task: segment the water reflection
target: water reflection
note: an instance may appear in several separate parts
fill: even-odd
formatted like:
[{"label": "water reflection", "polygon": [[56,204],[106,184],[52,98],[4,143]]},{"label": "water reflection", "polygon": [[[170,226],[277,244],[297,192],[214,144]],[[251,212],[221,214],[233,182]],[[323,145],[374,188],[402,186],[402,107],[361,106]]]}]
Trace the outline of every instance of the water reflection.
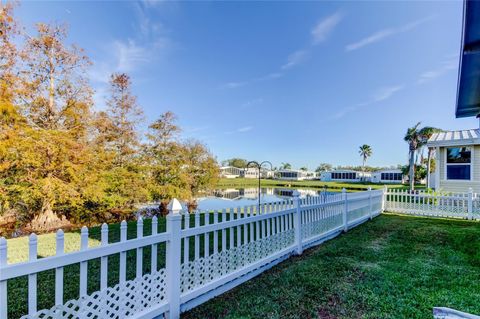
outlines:
[{"label": "water reflection", "polygon": [[[222,189],[216,190],[207,196],[198,198],[197,201],[198,205],[197,209],[202,211],[205,210],[217,210],[227,208],[241,207],[251,205],[256,205],[258,201],[259,192],[258,188],[231,188],[227,189]],[[316,196],[323,194],[330,194],[322,190],[300,189],[276,188],[261,188],[260,193],[260,199],[261,203],[268,203],[291,198],[294,191],[298,191],[301,197]]]}]

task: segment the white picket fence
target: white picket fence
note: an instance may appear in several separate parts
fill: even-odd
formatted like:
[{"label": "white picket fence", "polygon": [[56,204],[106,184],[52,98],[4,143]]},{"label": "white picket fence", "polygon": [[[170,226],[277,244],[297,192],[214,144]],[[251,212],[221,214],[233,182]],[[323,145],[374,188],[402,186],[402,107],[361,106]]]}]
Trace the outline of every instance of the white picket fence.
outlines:
[{"label": "white picket fence", "polygon": [[[138,219],[135,239],[127,239],[127,222],[121,222],[119,242],[108,243],[109,228],[105,223],[101,229],[101,246],[88,248],[88,230],[85,226],[81,231],[81,247],[79,251],[64,253],[64,235],[61,230],[56,233],[56,256],[37,258],[37,236],[31,234],[29,244],[29,260],[25,263],[7,264],[7,241],[0,237],[0,319],[8,319],[8,304],[20,297],[8,293],[7,283],[20,277],[28,277],[28,311],[20,318],[153,318],[158,317],[179,318],[180,314],[246,281],[286,259],[293,254],[302,254],[303,249],[319,244],[380,214],[383,208],[383,190],[370,191],[351,193],[342,192],[334,195],[300,198],[297,193],[293,199],[280,202],[205,213],[198,212],[194,215],[182,214],[180,202],[173,200],[169,206],[170,213],[166,218],[166,232],[158,232],[158,220],[153,217],[151,235],[143,236],[144,230],[143,219]],[[39,309],[37,299],[39,274],[50,270],[55,272],[50,306]],[[64,301],[64,288],[73,278],[65,275],[64,268],[79,263],[79,285],[78,298]],[[108,275],[113,260],[119,262],[118,279],[115,284],[108,285]],[[99,289],[92,292],[88,288],[91,277],[98,278]],[[92,273],[88,265],[99,260],[99,273]],[[135,250],[135,262],[127,262],[127,254]],[[135,278],[127,279],[127,268],[135,271]],[[144,271],[146,261],[150,264],[149,271]],[[164,246],[165,255],[158,253]]]},{"label": "white picket fence", "polygon": [[471,190],[466,193],[447,193],[403,190],[399,189],[385,189],[385,211],[420,216],[437,217],[471,219],[480,220],[480,196]]}]

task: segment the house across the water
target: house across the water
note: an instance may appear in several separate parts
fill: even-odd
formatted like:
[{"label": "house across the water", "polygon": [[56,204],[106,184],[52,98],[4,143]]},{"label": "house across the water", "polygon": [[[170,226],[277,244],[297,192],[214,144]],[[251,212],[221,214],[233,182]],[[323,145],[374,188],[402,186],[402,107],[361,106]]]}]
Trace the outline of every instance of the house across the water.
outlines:
[{"label": "house across the water", "polygon": [[220,168],[220,176],[223,178],[239,178],[243,172],[243,169],[231,166],[225,166]]},{"label": "house across the water", "polygon": [[370,181],[371,173],[367,172],[361,172],[353,170],[334,170],[330,171],[322,172],[320,176],[320,180],[325,181],[351,182]]},{"label": "house across the water", "polygon": [[373,183],[390,184],[399,184],[405,182],[405,177],[400,169],[385,169],[387,170],[383,170],[377,171],[372,173],[371,178],[371,182]]},{"label": "house across the water", "polygon": [[287,169],[283,169],[281,170],[277,170],[275,173],[275,178],[281,180],[312,180],[316,178],[316,173],[311,171],[297,170]]}]

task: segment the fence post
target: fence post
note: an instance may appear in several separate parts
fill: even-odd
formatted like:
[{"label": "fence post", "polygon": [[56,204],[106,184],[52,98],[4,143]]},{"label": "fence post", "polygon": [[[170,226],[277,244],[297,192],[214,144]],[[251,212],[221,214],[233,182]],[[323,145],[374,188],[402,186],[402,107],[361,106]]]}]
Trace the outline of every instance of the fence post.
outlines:
[{"label": "fence post", "polygon": [[382,201],[381,210],[382,214],[384,212],[386,205],[387,198],[387,194],[388,190],[387,185],[384,185],[382,197]]},{"label": "fence post", "polygon": [[474,219],[473,218],[473,189],[471,188],[469,188],[468,193],[468,203],[467,210],[468,208],[467,217],[470,220]]},{"label": "fence post", "polygon": [[[6,280],[4,281],[0,281],[0,319],[7,319],[7,282]],[[1,272],[1,268],[7,265],[7,241],[4,237],[0,237],[0,270]]]},{"label": "fence post", "polygon": [[173,199],[167,206],[169,213],[167,216],[167,230],[170,234],[170,239],[167,243],[166,252],[166,265],[167,293],[169,305],[169,311],[166,318],[171,319],[176,319],[180,318],[180,278],[181,256],[181,225],[182,217],[180,213],[182,209],[180,202],[176,199]]},{"label": "fence post", "polygon": [[347,217],[348,209],[348,201],[347,192],[345,188],[343,188],[342,191],[343,196],[344,200],[343,218],[343,223],[344,227],[343,231],[346,232],[348,231],[348,221]]},{"label": "fence post", "polygon": [[295,211],[294,216],[294,227],[295,241],[295,245],[296,247],[295,252],[297,255],[301,255],[303,251],[302,242],[302,222],[300,197],[300,193],[296,190],[292,192],[293,198],[293,202]]},{"label": "fence post", "polygon": [[369,199],[369,217],[371,221],[373,219],[372,204],[372,189],[369,185],[368,189]]}]

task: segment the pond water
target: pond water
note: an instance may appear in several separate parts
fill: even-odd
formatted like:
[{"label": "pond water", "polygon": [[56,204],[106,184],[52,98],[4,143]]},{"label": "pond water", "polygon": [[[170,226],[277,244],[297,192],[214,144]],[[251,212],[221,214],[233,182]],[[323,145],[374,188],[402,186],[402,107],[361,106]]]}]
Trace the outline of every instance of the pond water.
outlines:
[{"label": "pond water", "polygon": [[[222,189],[216,190],[207,196],[198,198],[197,200],[198,206],[197,210],[217,210],[227,208],[244,207],[242,206],[256,205],[258,202],[259,193],[258,188],[231,188],[227,189]],[[322,190],[300,189],[278,188],[261,188],[260,195],[260,202],[265,203],[274,202],[287,199],[292,197],[295,190],[300,193],[300,197],[315,196],[322,194],[327,194],[329,193]]]}]

